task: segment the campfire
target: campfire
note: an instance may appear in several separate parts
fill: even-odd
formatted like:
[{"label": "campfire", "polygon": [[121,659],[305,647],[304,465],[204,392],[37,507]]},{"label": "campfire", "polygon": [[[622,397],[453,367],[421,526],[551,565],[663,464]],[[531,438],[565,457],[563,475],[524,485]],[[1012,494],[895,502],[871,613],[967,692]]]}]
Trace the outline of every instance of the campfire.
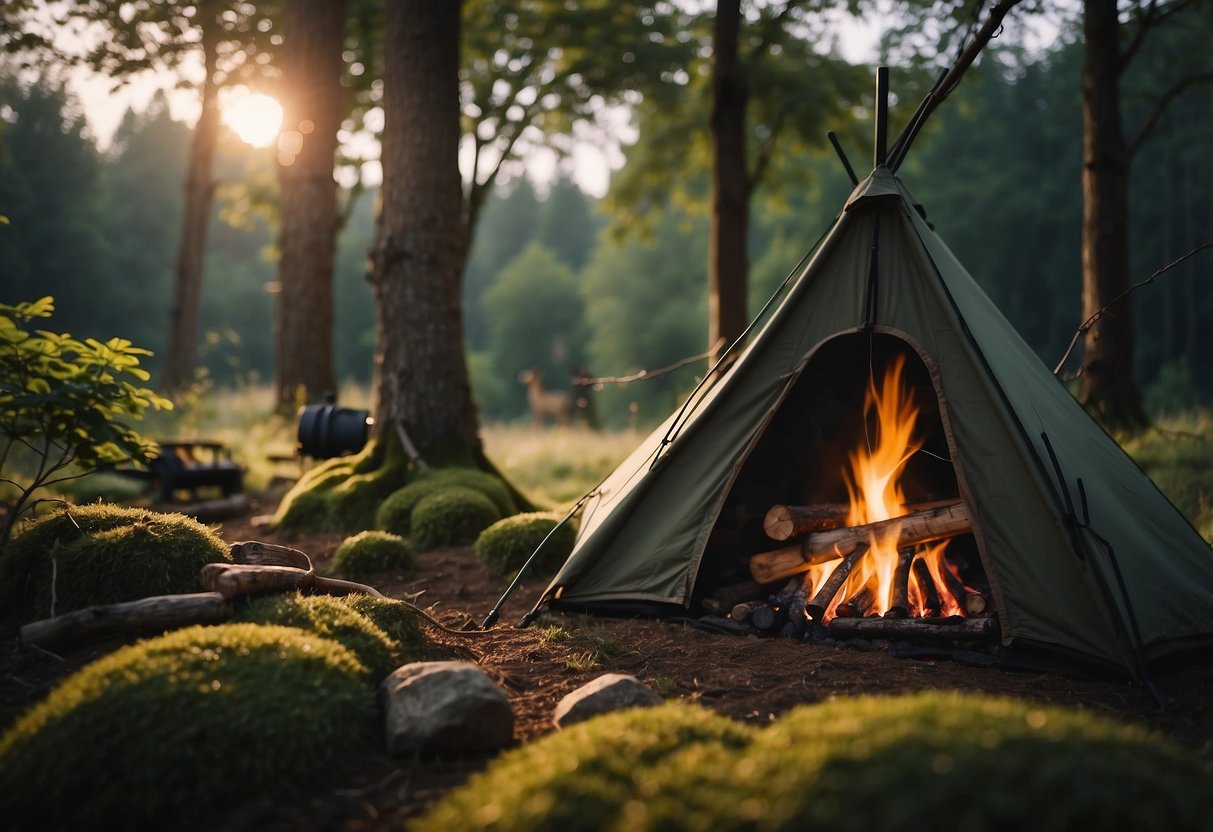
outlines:
[{"label": "campfire", "polygon": [[[848,436],[843,464],[819,466],[809,475],[819,480],[808,492],[845,494],[845,499],[799,503],[772,502],[760,516],[764,548],[741,559],[749,573],[747,582],[719,587],[704,606],[759,630],[801,637],[845,639],[852,638],[986,639],[994,634],[988,586],[979,564],[970,522],[942,436],[942,423],[934,397],[922,389],[927,374],[919,359],[889,338],[878,363],[868,363],[861,403],[840,408],[833,425],[816,422],[817,434]],[[775,458],[770,449],[759,449],[738,482],[732,515],[749,519],[757,514],[751,504],[764,493],[753,485],[766,477]],[[923,454],[948,475],[919,476],[910,463]],[[735,546],[746,538],[720,525],[716,542],[729,538]],[[821,454],[822,440],[816,441],[811,452],[830,459],[838,454]],[[928,435],[936,437],[938,451],[927,447]],[[908,371],[909,362],[919,362],[914,373]]]}]

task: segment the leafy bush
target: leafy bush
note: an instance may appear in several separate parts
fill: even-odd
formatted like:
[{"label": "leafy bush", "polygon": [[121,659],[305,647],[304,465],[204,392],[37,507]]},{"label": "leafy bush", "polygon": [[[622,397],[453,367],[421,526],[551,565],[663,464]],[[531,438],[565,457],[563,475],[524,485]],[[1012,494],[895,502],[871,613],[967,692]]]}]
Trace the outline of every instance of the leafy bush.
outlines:
[{"label": "leafy bush", "polygon": [[197,591],[200,571],[204,564],[232,560],[227,546],[212,530],[187,516],[103,504],[67,508],[29,523],[0,555],[0,594],[6,614],[23,623],[93,605],[136,600],[150,596]]},{"label": "leafy bush", "polygon": [[0,463],[11,460],[14,449],[26,449],[38,459],[31,482],[18,484],[16,497],[0,521],[0,549],[6,545],[18,519],[33,506],[33,495],[42,488],[86,473],[102,463],[147,462],[155,447],[122,420],[140,420],[147,409],[171,409],[172,402],[130,381],[146,382],[150,375],[139,366],[140,357],[152,354],[119,337],[103,342],[40,330],[30,332],[22,328],[34,319],[49,318],[54,312],[53,298],[47,296],[35,302],[0,306],[0,413]]},{"label": "leafy bush", "polygon": [[1018,701],[952,693],[930,692],[896,697],[858,697],[796,708],[764,729],[752,730],[737,726],[700,735],[690,742],[669,742],[669,729],[660,723],[687,705],[627,712],[593,719],[505,755],[433,807],[416,826],[422,832],[446,828],[516,830],[790,830],[812,829],[851,830],[935,828],[987,829],[1209,830],[1210,824],[1204,802],[1213,782],[1208,766],[1158,735],[1080,712]]},{"label": "leafy bush", "polygon": [[367,670],[352,652],[333,641],[291,628],[242,623],[187,628],[117,650],[70,676],[0,736],[0,811],[10,829],[197,828],[208,808],[261,794],[298,798],[303,789],[326,783],[353,758],[374,748],[376,723],[375,693],[367,683]]},{"label": "leafy bush", "polygon": [[552,574],[563,564],[572,550],[577,532],[572,523],[564,523],[544,544],[544,540],[562,520],[562,515],[548,512],[535,512],[515,515],[498,521],[483,531],[476,540],[474,547],[477,558],[489,573],[498,577],[513,577],[543,543],[531,568],[538,574]]},{"label": "leafy bush", "polygon": [[237,616],[237,620],[258,624],[269,624],[298,628],[336,641],[353,652],[370,672],[370,683],[376,684],[396,667],[400,646],[370,619],[345,603],[341,598],[324,595],[305,595],[294,593],[273,595],[253,599]]},{"label": "leafy bush", "polygon": [[425,497],[414,507],[410,522],[413,542],[422,551],[448,546],[464,546],[472,544],[484,529],[500,518],[500,514],[489,498],[478,491],[461,486],[447,486],[443,490]]},{"label": "leafy bush", "polygon": [[336,574],[355,579],[385,571],[407,572],[417,569],[412,545],[406,538],[387,532],[375,530],[368,530],[346,538],[337,548],[332,561],[332,568]]}]

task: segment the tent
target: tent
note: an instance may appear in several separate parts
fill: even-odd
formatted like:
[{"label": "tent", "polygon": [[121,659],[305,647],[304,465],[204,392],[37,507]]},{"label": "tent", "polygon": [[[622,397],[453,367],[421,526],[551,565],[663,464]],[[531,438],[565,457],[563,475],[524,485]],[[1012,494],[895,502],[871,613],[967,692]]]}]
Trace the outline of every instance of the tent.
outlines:
[{"label": "tent", "polygon": [[1002,648],[1071,660],[1077,656],[1141,679],[1152,662],[1213,641],[1213,549],[1039,359],[934,231],[922,207],[886,164],[879,164],[852,192],[832,226],[771,314],[732,363],[713,375],[583,501],[575,548],[524,622],[545,608],[586,611],[696,614],[713,587],[741,576],[739,550],[753,550],[752,517],[766,505],[803,498],[808,472],[835,465],[822,416],[845,406],[848,385],[864,387],[872,363],[894,355],[906,355],[935,425],[920,466],[925,481],[937,467],[967,508],[973,529],[971,547],[987,579]]}]

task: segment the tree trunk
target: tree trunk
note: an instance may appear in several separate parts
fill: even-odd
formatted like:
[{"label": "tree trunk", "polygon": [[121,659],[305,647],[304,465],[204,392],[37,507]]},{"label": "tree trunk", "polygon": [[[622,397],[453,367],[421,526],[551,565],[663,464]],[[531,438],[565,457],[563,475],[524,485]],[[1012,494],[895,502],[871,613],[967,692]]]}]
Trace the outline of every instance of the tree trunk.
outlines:
[{"label": "tree trunk", "polygon": [[[1122,66],[1119,44],[1116,0],[1084,0],[1085,57],[1083,75],[1084,160],[1082,175],[1083,193],[1082,255],[1083,273],[1083,315],[1085,320],[1130,289],[1130,274],[1128,243],[1129,219],[1128,179],[1130,159],[1123,132],[1119,100],[1119,83]],[[1080,402],[1107,427],[1132,429],[1143,427],[1147,420],[1133,374],[1133,319],[1131,301],[1126,297],[1107,309],[1085,335],[1079,394]]]},{"label": "tree trunk", "polygon": [[184,207],[182,232],[179,244],[175,287],[170,315],[168,344],[164,367],[164,389],[172,392],[184,390],[193,380],[197,360],[196,349],[206,239],[215,186],[212,176],[213,160],[217,143],[219,120],[216,77],[217,23],[203,18],[200,22],[205,75],[202,92],[200,115],[192,136],[184,185]]},{"label": "tree trunk", "polygon": [[283,17],[284,45],[282,59],[284,81],[279,98],[285,112],[278,154],[278,179],[280,188],[279,277],[276,342],[277,408],[290,413],[298,404],[320,402],[326,392],[336,390],[332,343],[333,319],[333,271],[339,218],[333,172],[338,130],[344,108],[342,84],[345,0],[287,0]]},{"label": "tree trunk", "polygon": [[422,457],[438,466],[458,458],[481,458],[482,452],[465,359],[460,302],[462,270],[466,259],[468,232],[462,217],[462,190],[458,164],[460,131],[458,89],[460,6],[447,0],[421,0],[386,4],[382,207],[378,221],[372,280],[376,303],[376,339],[373,413],[379,436],[394,436],[391,425],[401,419]]},{"label": "tree trunk", "polygon": [[709,267],[709,344],[714,350],[713,360],[743,333],[747,324],[747,288],[748,265],[747,242],[749,189],[746,165],[745,123],[748,94],[746,81],[738,65],[738,44],[741,25],[740,0],[718,0],[714,25],[714,49],[712,65],[712,109],[710,121],[713,164],[713,191],[711,217]]}]

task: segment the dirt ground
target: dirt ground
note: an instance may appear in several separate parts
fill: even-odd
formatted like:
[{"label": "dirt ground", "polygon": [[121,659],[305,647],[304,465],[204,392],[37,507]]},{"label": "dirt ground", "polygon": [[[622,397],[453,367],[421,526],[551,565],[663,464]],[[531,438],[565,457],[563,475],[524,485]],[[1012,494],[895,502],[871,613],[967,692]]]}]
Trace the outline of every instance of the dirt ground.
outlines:
[{"label": "dirt ground", "polygon": [[[516,711],[515,743],[523,744],[552,731],[551,714],[562,696],[607,671],[634,674],[667,698],[696,702],[742,721],[756,724],[772,720],[794,706],[853,694],[889,694],[927,689],[957,689],[1087,709],[1112,718],[1153,727],[1213,761],[1213,657],[1156,673],[1153,682],[1164,704],[1160,709],[1142,687],[1129,682],[1005,668],[939,656],[908,658],[866,644],[864,649],[705,631],[684,621],[622,620],[548,614],[526,629],[515,625],[546,587],[546,578],[523,579],[503,607],[498,625],[459,637],[434,629],[435,639],[469,648],[483,668],[507,690]],[[487,756],[432,756],[396,760],[385,755],[365,760],[357,776],[338,788],[286,806],[267,799],[232,807],[217,830],[395,830],[487,763]],[[416,574],[384,575],[368,582],[394,598],[420,593],[417,603],[450,628],[477,626],[497,603],[508,584],[487,577],[468,548],[422,553]],[[46,693],[61,677],[123,642],[90,645],[59,655],[21,648],[11,631],[0,644],[0,730]],[[343,536],[326,534],[291,537],[270,533],[258,520],[275,507],[265,500],[244,516],[220,521],[217,531],[228,542],[255,540],[283,543],[308,553],[322,574]],[[568,638],[552,637],[553,624],[574,635]]]}]

